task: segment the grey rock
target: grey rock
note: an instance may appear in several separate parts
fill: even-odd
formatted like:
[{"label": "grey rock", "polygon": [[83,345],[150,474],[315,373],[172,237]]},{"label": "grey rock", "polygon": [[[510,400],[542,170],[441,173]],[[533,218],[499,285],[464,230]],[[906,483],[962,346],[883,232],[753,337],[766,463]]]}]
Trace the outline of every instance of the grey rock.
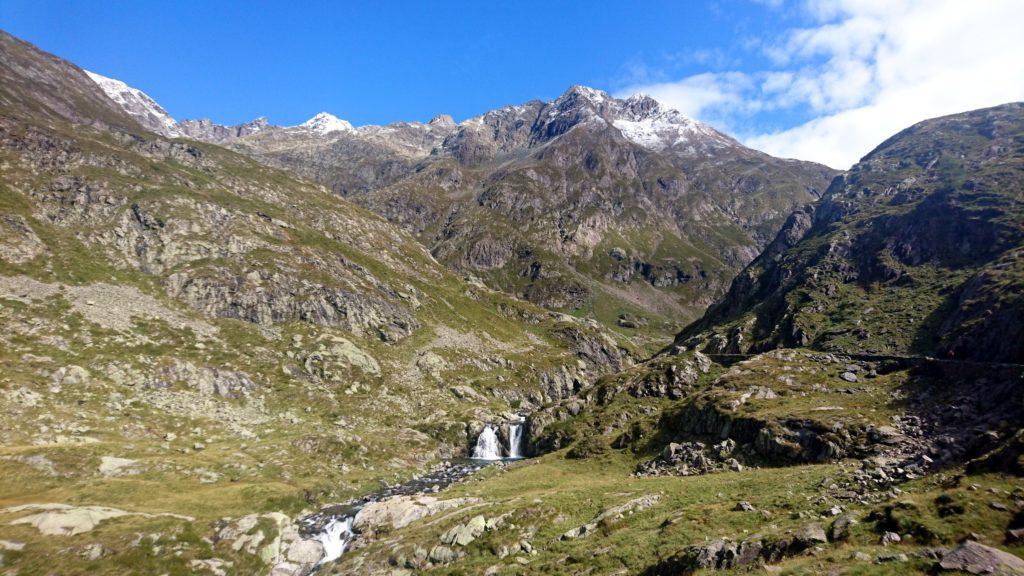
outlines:
[{"label": "grey rock", "polygon": [[815,544],[823,543],[827,543],[828,539],[825,531],[820,523],[815,522],[804,526],[795,532],[794,537],[794,542],[798,543],[804,547],[809,547]]},{"label": "grey rock", "polygon": [[829,539],[833,542],[845,541],[849,538],[851,527],[856,523],[856,519],[851,514],[843,514],[835,519],[829,527]]},{"label": "grey rock", "polygon": [[438,564],[447,564],[453,562],[459,558],[459,553],[446,546],[440,545],[433,547],[430,551],[428,556],[431,562]]},{"label": "grey rock", "polygon": [[946,554],[938,564],[938,567],[944,570],[957,570],[973,574],[999,576],[1015,576],[1024,575],[1024,560],[1010,553],[969,540],[962,543],[955,549]]}]

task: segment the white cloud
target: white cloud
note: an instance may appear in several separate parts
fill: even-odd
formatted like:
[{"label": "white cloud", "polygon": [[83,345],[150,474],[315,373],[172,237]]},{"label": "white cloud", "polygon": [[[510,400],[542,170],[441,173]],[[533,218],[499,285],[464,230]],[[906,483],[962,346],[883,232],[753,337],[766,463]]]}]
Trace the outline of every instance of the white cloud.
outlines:
[{"label": "white cloud", "polygon": [[781,41],[764,49],[777,67],[754,73],[729,72],[700,74],[675,81],[629,87],[621,93],[645,92],[691,116],[726,125],[741,125],[755,114],[780,108],[806,110],[814,116],[809,122],[771,133],[740,134],[745,143],[775,155],[813,160],[845,169],[894,132],[926,118],[1024,99],[1024,3],[1019,0],[808,0],[802,8],[818,20],[818,26],[790,30]]},{"label": "white cloud", "polygon": [[751,104],[744,96],[754,84],[747,75],[737,72],[727,72],[723,73],[705,73],[688,77],[680,81],[646,84],[631,88],[630,93],[643,92],[658,100],[668,104],[687,115],[695,117],[705,117],[709,112],[725,107],[745,106]]}]

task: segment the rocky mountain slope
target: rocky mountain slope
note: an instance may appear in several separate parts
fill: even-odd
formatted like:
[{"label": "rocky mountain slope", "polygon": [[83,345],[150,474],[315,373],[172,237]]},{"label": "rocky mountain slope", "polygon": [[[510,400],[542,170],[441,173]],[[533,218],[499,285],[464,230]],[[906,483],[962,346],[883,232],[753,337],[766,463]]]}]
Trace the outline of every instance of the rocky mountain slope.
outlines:
[{"label": "rocky mountain slope", "polygon": [[1020,178],[1024,162],[1024,105],[1016,103],[922,122],[890,138],[832,184],[822,201],[790,216],[782,231],[762,255],[737,277],[725,299],[678,336],[677,343],[714,352],[754,352],[779,347],[808,346],[824,350],[884,354],[927,354],[947,358],[1024,363],[1024,181]]},{"label": "rocky mountain slope", "polygon": [[[195,572],[215,552],[210,523],[225,516],[263,514],[260,526],[275,526],[275,542],[251,542],[255,555],[227,547],[222,557],[238,574],[278,567],[276,574],[305,573],[323,554],[319,543],[298,534],[294,514],[321,501],[336,501],[426,469],[444,458],[465,454],[484,421],[497,422],[572,393],[581,383],[632,364],[635,352],[592,323],[557,314],[462,279],[443,267],[407,232],[315,185],[215,145],[160,136],[124,112],[82,69],[0,32],[0,431],[0,563],[26,573]],[[141,544],[131,536],[137,528],[157,535]],[[171,546],[175,554],[153,553]]]},{"label": "rocky mountain slope", "polygon": [[325,112],[296,127],[269,126],[264,119],[233,127],[216,125],[206,120],[181,122],[175,130],[191,138],[226,144],[269,165],[288,168],[383,216],[415,235],[440,262],[461,273],[473,274],[489,285],[552,309],[584,315],[635,334],[663,335],[694,317],[723,292],[732,276],[764,247],[794,208],[817,198],[835,172],[814,163],[778,159],[747,148],[723,134],[641,95],[620,101],[592,88],[574,86],[553,102],[532,101],[491,111],[458,124],[442,115],[427,123],[409,122],[358,128]]}]

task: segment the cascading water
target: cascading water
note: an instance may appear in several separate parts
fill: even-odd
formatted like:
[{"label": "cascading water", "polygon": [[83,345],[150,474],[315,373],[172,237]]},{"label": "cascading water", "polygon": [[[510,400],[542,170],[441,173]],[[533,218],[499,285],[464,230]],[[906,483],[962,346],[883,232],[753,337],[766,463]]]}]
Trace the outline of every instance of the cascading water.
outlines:
[{"label": "cascading water", "polygon": [[501,449],[497,435],[493,426],[487,425],[479,435],[472,457],[473,459],[486,460],[499,460],[502,458],[501,453]]},{"label": "cascading water", "polygon": [[510,423],[509,428],[509,441],[508,458],[522,458],[522,445],[523,421],[521,420],[514,423]]},{"label": "cascading water", "polygon": [[391,486],[342,505],[332,505],[302,519],[304,537],[317,539],[322,545],[324,550],[322,558],[317,564],[318,567],[338,559],[358,537],[353,527],[355,519],[362,508],[368,504],[385,500],[397,496],[405,496],[431,493],[460,481],[490,464],[481,462],[462,461],[464,462],[447,463],[426,474],[403,483]]},{"label": "cascading water", "polygon": [[323,531],[318,534],[318,538],[323,547],[324,555],[318,564],[323,564],[338,559],[344,552],[347,546],[355,536],[352,530],[353,516],[349,516],[338,519],[332,519],[323,529]]},{"label": "cascading water", "polygon": [[[460,462],[447,462],[429,473],[404,483],[391,486],[342,505],[332,505],[302,519],[303,535],[308,538],[315,538],[322,544],[324,552],[317,566],[339,559],[358,535],[353,529],[354,521],[361,509],[369,503],[382,501],[397,496],[431,493],[460,481],[491,463],[473,462],[467,460]],[[501,461],[503,451],[495,425],[486,425],[478,438],[472,455],[473,460]],[[522,442],[525,419],[520,416],[517,420],[509,423],[509,443],[507,450],[508,458],[522,458]]]}]

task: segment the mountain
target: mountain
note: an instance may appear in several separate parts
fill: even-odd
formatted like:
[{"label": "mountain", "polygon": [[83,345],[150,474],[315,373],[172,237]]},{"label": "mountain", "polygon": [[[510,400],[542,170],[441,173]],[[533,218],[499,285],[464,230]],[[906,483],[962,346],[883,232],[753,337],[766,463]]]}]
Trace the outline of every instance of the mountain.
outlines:
[{"label": "mountain", "polygon": [[[278,574],[305,574],[322,555],[321,543],[297,531],[298,512],[314,503],[340,501],[423,471],[445,459],[466,454],[483,424],[516,421],[515,410],[530,411],[634,360],[637,353],[592,322],[557,314],[462,279],[441,265],[407,232],[312,183],[213,144],[164,136],[149,129],[155,106],[140,94],[96,77],[5,33],[0,33],[0,420],[0,533],[4,570],[68,573],[193,573],[217,547],[205,534],[225,516],[253,514],[265,529],[273,524],[278,543],[260,555],[228,550],[241,574],[278,568]],[[156,553],[141,560],[130,533],[139,522],[167,538],[180,538],[173,555]],[[88,554],[59,555],[66,534],[83,534],[102,521],[102,530],[82,536],[105,560],[88,569]],[[135,113],[129,116],[103,90],[112,88]]]},{"label": "mountain", "polygon": [[102,89],[104,93],[144,127],[159,134],[170,137],[177,137],[182,135],[182,131],[178,128],[177,123],[163,108],[147,95],[139,90],[130,87],[121,81],[105,77],[95,73],[86,71],[87,75]]},{"label": "mountain", "polygon": [[1024,181],[1020,176],[1024,163],[1024,105],[1017,103],[924,121],[888,139],[832,184],[821,201],[793,214],[767,250],[735,279],[725,299],[677,337],[676,344],[717,352],[755,352],[780,347],[807,346],[823,350],[883,354],[924,354],[948,358],[1022,363],[1024,356]]},{"label": "mountain", "polygon": [[262,121],[227,128],[204,121],[184,121],[179,126],[185,136],[227,145],[267,164],[292,170],[377,213],[415,235],[441,263],[460,273],[477,276],[490,286],[555,310],[587,316],[637,337],[660,339],[694,318],[725,290],[733,275],[758,254],[793,209],[817,198],[836,172],[818,164],[778,159],[750,149],[714,129],[641,95],[622,100],[588,87],[574,86],[553,102],[532,101],[491,111],[458,124],[442,115],[428,123],[410,122],[356,128],[325,112],[296,127],[276,127]]}]

